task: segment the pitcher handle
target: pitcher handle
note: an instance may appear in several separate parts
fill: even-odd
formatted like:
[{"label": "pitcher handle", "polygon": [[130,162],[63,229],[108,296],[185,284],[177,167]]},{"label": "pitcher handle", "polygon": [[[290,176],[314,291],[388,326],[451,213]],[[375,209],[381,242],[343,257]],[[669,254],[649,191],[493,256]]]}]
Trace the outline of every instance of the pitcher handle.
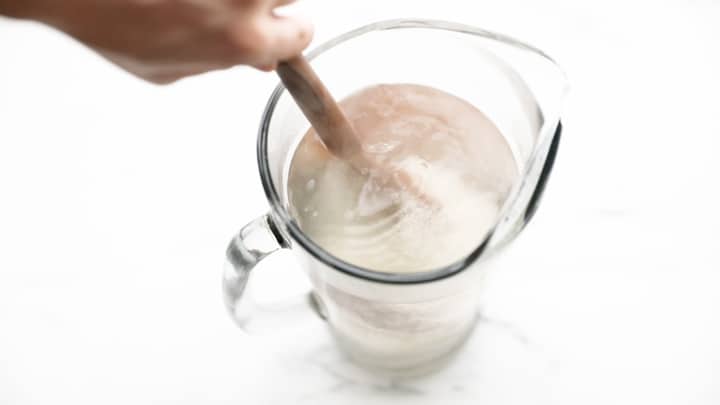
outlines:
[{"label": "pitcher handle", "polygon": [[226,307],[237,324],[244,330],[253,334],[273,332],[305,317],[297,315],[308,313],[324,318],[314,298],[313,294],[309,293],[280,309],[272,309],[262,308],[253,301],[246,291],[252,272],[258,263],[271,254],[281,249],[289,248],[289,244],[281,234],[270,216],[266,214],[245,225],[227,246],[223,279],[223,293]]}]

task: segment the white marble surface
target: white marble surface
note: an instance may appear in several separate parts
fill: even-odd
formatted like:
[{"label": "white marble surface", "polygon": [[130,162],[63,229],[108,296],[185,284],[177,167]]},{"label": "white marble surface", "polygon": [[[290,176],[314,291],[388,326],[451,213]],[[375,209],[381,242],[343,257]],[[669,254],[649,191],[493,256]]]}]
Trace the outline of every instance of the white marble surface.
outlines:
[{"label": "white marble surface", "polygon": [[[218,289],[223,249],[232,232],[267,209],[255,168],[255,131],[262,108],[275,80],[272,76],[242,68],[204,76],[162,88],[147,85],[120,72],[72,41],[40,26],[0,20],[0,403],[149,404],[174,403],[247,404],[436,404],[441,400],[456,404],[717,404],[720,400],[720,264],[718,253],[720,151],[720,4],[716,0],[579,2],[575,1],[395,1],[381,9],[379,0],[328,2],[308,0],[300,6],[315,17],[319,41],[366,22],[400,15],[443,18],[490,28],[531,41],[555,57],[566,69],[574,86],[564,119],[566,131],[555,171],[537,217],[488,278],[484,321],[458,357],[440,374],[414,381],[385,381],[342,364],[319,320],[268,338],[246,338],[223,312]],[[288,254],[270,258],[266,268],[288,275],[281,278],[288,286],[301,277]]]}]

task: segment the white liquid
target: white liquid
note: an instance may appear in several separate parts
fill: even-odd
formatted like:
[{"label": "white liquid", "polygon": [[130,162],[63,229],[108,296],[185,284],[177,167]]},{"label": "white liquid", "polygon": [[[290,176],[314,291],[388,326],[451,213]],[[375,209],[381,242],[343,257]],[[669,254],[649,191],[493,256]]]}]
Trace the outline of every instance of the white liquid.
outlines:
[{"label": "white liquid", "polygon": [[[450,264],[466,256],[481,244],[489,231],[497,222],[500,209],[519,174],[512,152],[504,137],[484,114],[465,101],[438,90],[418,85],[399,84],[376,86],[362,90],[341,102],[342,108],[363,140],[363,150],[378,164],[368,170],[359,170],[329,154],[312,129],[307,133],[293,156],[288,185],[290,209],[302,230],[324,249],[347,262],[375,271],[401,273],[428,271]],[[397,170],[413,178],[413,189],[389,185],[384,179]]]}]

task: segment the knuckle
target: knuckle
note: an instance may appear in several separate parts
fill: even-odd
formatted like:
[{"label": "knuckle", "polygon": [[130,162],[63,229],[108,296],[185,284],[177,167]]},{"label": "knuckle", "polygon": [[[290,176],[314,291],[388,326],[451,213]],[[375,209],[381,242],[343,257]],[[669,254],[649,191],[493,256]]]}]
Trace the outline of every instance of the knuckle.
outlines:
[{"label": "knuckle", "polygon": [[270,44],[269,36],[264,32],[256,27],[248,26],[241,29],[233,30],[232,37],[233,44],[237,51],[251,59],[258,57],[263,54]]},{"label": "knuckle", "polygon": [[181,78],[176,76],[170,75],[152,75],[144,77],[144,79],[153,84],[161,86],[171,84],[175,82]]},{"label": "knuckle", "polygon": [[247,9],[253,9],[257,8],[266,3],[267,3],[267,0],[234,0],[233,2],[236,6]]}]

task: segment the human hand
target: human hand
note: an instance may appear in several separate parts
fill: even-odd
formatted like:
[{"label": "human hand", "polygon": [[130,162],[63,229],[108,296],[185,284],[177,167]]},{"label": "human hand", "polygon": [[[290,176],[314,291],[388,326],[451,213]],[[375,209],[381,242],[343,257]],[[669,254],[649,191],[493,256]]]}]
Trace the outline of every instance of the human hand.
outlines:
[{"label": "human hand", "polygon": [[42,21],[63,31],[90,47],[117,65],[142,78],[157,83],[168,83],[187,76],[241,64],[250,65],[262,70],[272,70],[278,62],[301,53],[311,40],[313,31],[311,24],[298,18],[275,15],[275,8],[289,4],[292,0],[22,0],[0,0],[0,14]]}]

